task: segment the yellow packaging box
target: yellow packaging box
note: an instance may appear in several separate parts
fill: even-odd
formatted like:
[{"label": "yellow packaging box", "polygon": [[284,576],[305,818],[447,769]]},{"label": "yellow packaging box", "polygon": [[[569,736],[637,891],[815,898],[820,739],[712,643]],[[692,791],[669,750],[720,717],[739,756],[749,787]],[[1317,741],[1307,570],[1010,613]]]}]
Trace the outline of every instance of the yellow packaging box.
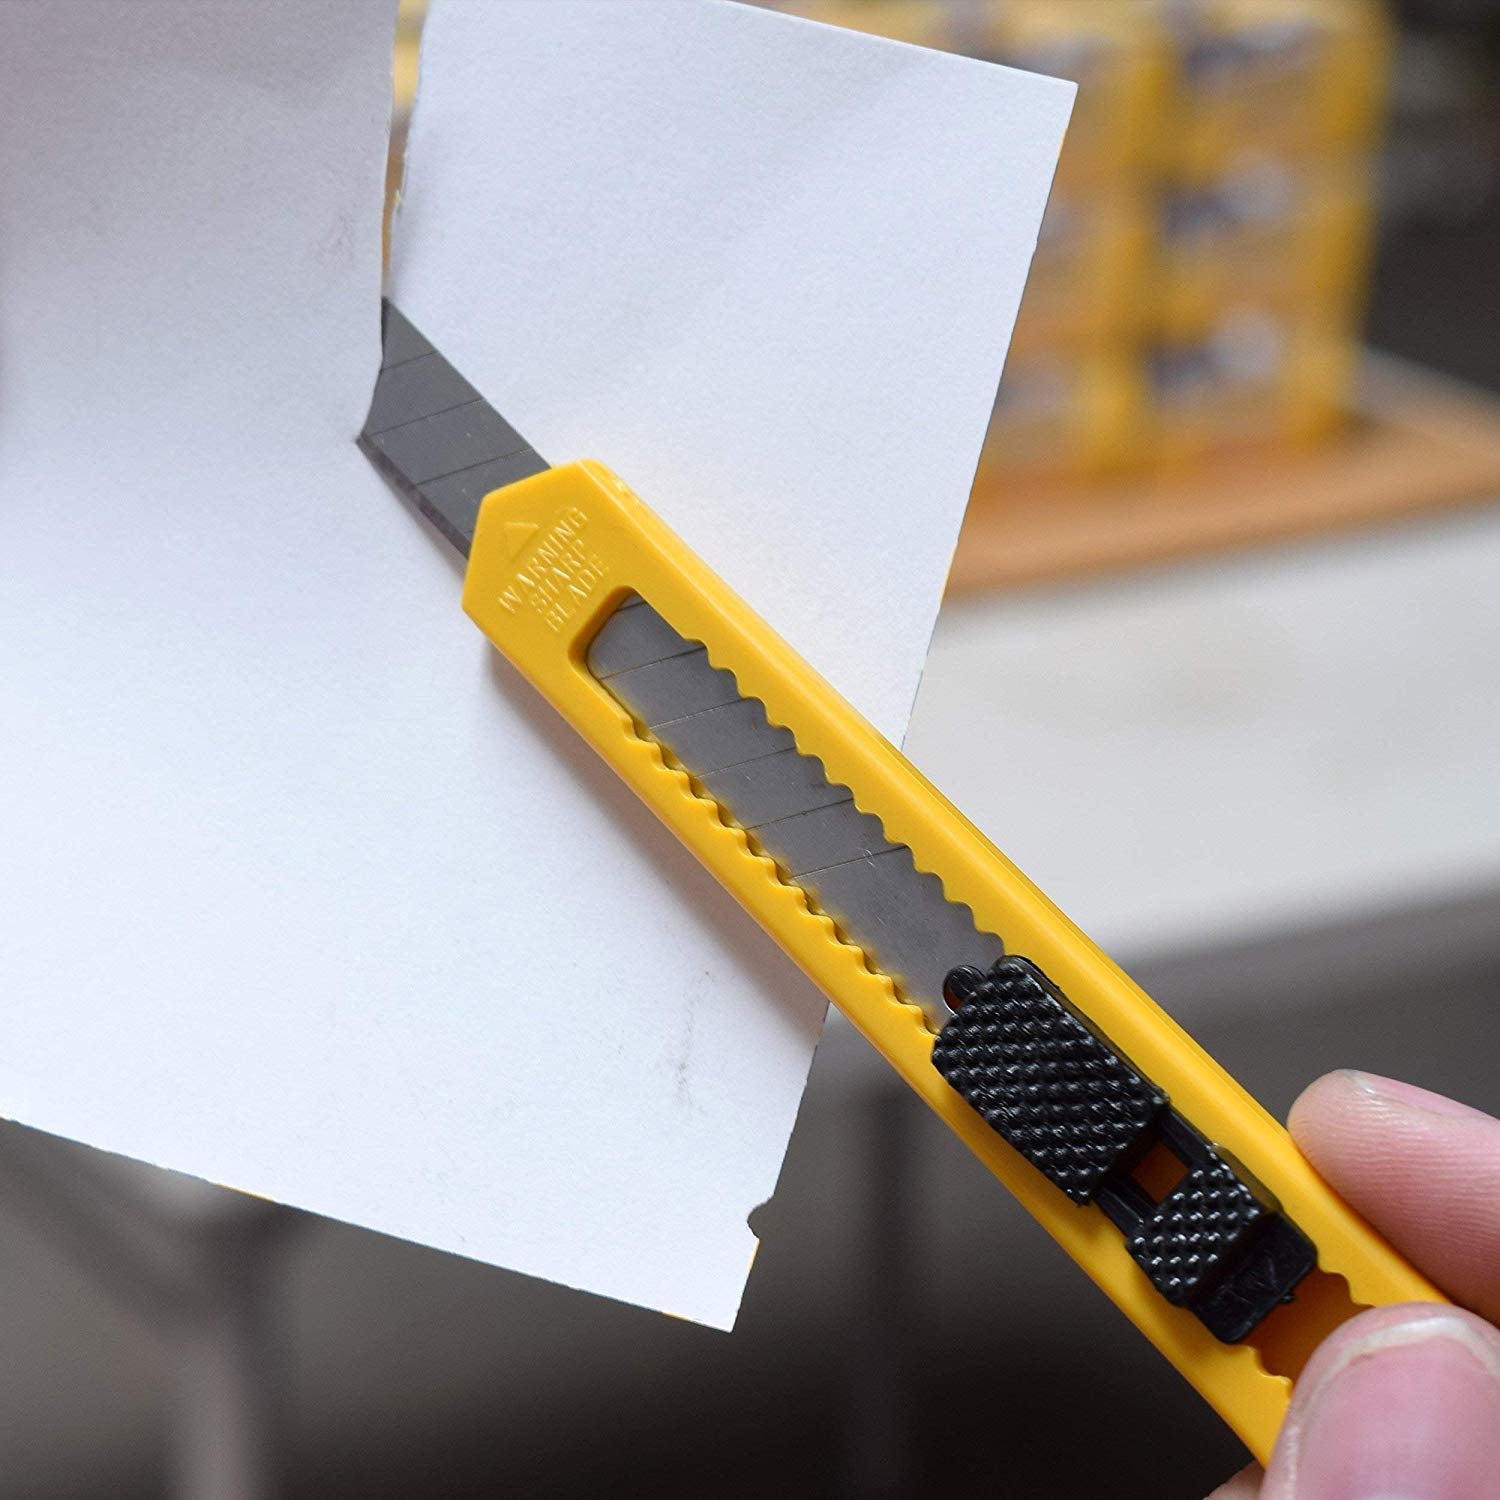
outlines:
[{"label": "yellow packaging box", "polygon": [[1140,458],[1144,423],[1144,389],[1138,363],[1128,354],[1101,351],[1074,358],[1058,355],[1011,359],[1002,380],[980,464],[980,479],[987,481],[1081,480],[1117,470]]},{"label": "yellow packaging box", "polygon": [[1009,65],[1078,82],[1078,93],[1058,167],[1058,190],[1145,180],[1157,153],[1157,135],[1171,96],[1173,41],[1156,0],[979,0],[970,12],[966,49]]},{"label": "yellow packaging box", "polygon": [[1141,192],[1130,187],[1114,190],[1054,192],[1044,219],[1011,346],[1018,356],[1048,350],[1075,353],[1117,346],[1137,337],[1144,328],[1148,301],[1141,295],[1152,260],[1156,223],[1151,201]]},{"label": "yellow packaging box", "polygon": [[1157,465],[1170,470],[1229,452],[1266,447],[1295,447],[1319,440],[1337,430],[1345,420],[1356,364],[1355,346],[1348,339],[1295,319],[1279,319],[1269,313],[1237,313],[1198,339],[1163,342],[1148,355],[1145,370],[1151,460]]},{"label": "yellow packaging box", "polygon": [[1176,85],[1162,135],[1164,171],[1174,180],[1197,181],[1222,173],[1247,156],[1273,156],[1286,160],[1308,155],[1352,155],[1372,151],[1380,128],[1391,43],[1389,19],[1379,0],[1199,0],[1171,11],[1177,36]]},{"label": "yellow packaging box", "polygon": [[1282,318],[1304,317],[1327,330],[1353,327],[1363,304],[1368,277],[1374,210],[1371,166],[1361,161],[1291,165],[1265,160],[1246,164],[1210,183],[1177,189],[1162,198],[1151,299],[1155,328],[1168,338],[1187,338],[1236,306],[1252,306],[1274,312]]}]

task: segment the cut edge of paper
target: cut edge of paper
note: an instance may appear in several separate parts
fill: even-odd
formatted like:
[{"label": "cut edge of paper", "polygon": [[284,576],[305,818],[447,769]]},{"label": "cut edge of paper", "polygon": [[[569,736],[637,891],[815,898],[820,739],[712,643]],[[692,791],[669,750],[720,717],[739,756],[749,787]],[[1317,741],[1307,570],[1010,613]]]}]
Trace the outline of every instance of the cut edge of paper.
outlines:
[{"label": "cut edge of paper", "polygon": [[[614,1257],[560,1242],[599,1227],[558,1197],[599,1192],[609,1173],[512,1164],[557,1106],[554,1074],[519,1068],[492,1082],[518,1032],[495,1017],[496,978],[528,935],[487,881],[531,877],[535,901],[576,899],[576,891],[503,850],[475,855],[489,816],[517,814],[486,756],[511,710],[485,649],[459,614],[448,558],[438,570],[347,435],[347,454],[325,453],[324,438],[347,414],[309,384],[307,432],[279,431],[252,403],[294,346],[251,328],[244,337],[241,401],[216,439],[156,391],[133,485],[91,486],[68,508],[31,506],[17,528],[44,562],[0,596],[35,632],[38,664],[13,689],[37,733],[34,805],[16,811],[14,857],[29,860],[15,916],[22,960],[0,1068],[5,1110],[33,1128],[370,1229],[720,1328],[732,1326],[761,1243],[750,1219],[775,1192],[787,1146],[745,1148],[761,1109],[789,1132],[800,1105],[817,1029],[810,1002],[759,932],[720,941],[710,897],[689,921],[656,898],[699,877],[661,869],[635,926],[658,918],[640,973],[650,975],[658,946],[675,944],[719,984],[722,1007],[697,1055],[704,1088],[766,1083],[768,1096],[714,1103],[708,1124],[671,1122],[664,1158],[681,1186],[706,1154],[723,1154],[734,1191],[707,1194],[699,1276],[644,1275],[620,1268],[621,1254],[658,1254],[639,1213]],[[198,175],[171,174],[169,204],[180,214],[224,204],[229,225],[190,281],[203,340],[234,343],[240,304],[284,308],[300,273],[345,372],[355,343],[378,362],[378,311],[328,310],[352,232],[335,189],[358,143],[312,158],[291,201],[272,255],[245,271],[226,239],[254,239],[219,181],[210,137],[182,145]],[[255,105],[315,131],[330,88],[306,71],[203,112],[212,121]],[[149,22],[226,41],[214,7],[139,7],[129,17],[135,34]],[[98,474],[88,454],[62,468],[31,433],[26,471],[71,486]],[[181,290],[158,275],[177,247],[147,259],[125,238],[162,323]],[[227,143],[236,179],[264,183],[277,163],[241,132]],[[599,792],[563,787],[529,741],[513,755],[560,806]],[[88,227],[98,241],[135,230],[116,193]],[[435,783],[463,791],[468,823],[444,822]],[[376,58],[367,52],[354,79],[370,129]],[[635,823],[588,845],[629,862]],[[441,911],[413,913],[434,873],[449,879]],[[664,1201],[659,1174],[619,1197],[619,1206]],[[594,944],[632,944],[631,926],[603,915]],[[758,998],[755,1069],[741,1058],[749,999]],[[380,262],[358,217],[353,246],[374,281]],[[51,297],[64,282],[71,240],[42,284]],[[54,357],[40,385],[63,388],[74,373]],[[135,582],[151,566],[160,572],[148,609]],[[414,734],[389,703],[443,731]],[[104,152],[72,143],[86,167],[105,168]],[[317,15],[338,36],[342,7],[323,4]],[[211,526],[199,527],[205,494],[221,502]],[[347,708],[324,723],[330,687]],[[560,922],[534,942],[569,941]],[[97,556],[74,542],[92,524]],[[640,1108],[636,1137],[660,1125]],[[564,1136],[574,1151],[590,1143],[577,1127]],[[375,810],[379,839],[358,821]]]}]

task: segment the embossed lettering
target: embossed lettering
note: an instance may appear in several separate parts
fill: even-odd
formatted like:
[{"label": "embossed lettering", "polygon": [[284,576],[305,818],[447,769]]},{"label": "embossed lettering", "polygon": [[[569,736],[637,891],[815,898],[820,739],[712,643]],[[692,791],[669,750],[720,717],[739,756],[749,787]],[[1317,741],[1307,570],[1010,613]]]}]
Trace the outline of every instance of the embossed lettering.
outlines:
[{"label": "embossed lettering", "polygon": [[609,572],[602,558],[589,549],[583,539],[588,517],[580,507],[570,507],[529,552],[508,586],[497,596],[497,603],[513,614],[525,603],[537,611],[551,630],[559,633]]}]

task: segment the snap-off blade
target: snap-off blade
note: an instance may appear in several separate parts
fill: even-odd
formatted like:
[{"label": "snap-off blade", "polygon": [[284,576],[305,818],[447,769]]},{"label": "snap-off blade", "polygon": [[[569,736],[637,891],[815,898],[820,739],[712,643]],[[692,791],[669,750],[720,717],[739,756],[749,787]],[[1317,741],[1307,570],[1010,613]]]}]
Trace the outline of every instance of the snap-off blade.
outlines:
[{"label": "snap-off blade", "polygon": [[375,466],[409,502],[416,506],[461,554],[468,556],[480,502],[490,491],[548,469],[549,465],[388,300],[383,305],[383,361],[359,445]]},{"label": "snap-off blade", "polygon": [[770,723],[761,702],[741,695],[732,673],[712,666],[703,647],[677,633],[648,603],[636,597],[610,615],[591,643],[587,661],[593,674],[777,865],[784,877],[802,888],[874,968],[890,976],[902,998],[921,1007],[932,1029],[939,1030],[951,1014],[942,997],[947,972],[963,964],[987,969],[1005,951],[997,936],[977,930],[969,907],[948,900],[938,877],[918,870],[908,847],[888,841],[878,819],[858,809],[851,789],[828,781],[818,758],[800,753],[790,730]]},{"label": "snap-off blade", "polygon": [[[903,999],[920,1006],[934,1031],[951,1015],[943,1000],[943,981],[950,970],[966,964],[986,969],[1005,951],[998,937],[976,930],[969,907],[947,900],[939,878],[916,869],[910,849],[887,840],[878,818],[860,811],[850,789],[827,780],[819,759],[800,753],[790,730],[769,723],[763,705],[740,694],[733,675],[710,665],[704,647],[679,635],[650,604],[636,596],[617,608],[592,641],[588,661],[595,676],[777,865],[899,991]],[[400,493],[421,511],[459,552],[468,556],[480,503],[490,491],[545,470],[550,466],[388,300],[383,306],[383,361],[359,446]]]}]

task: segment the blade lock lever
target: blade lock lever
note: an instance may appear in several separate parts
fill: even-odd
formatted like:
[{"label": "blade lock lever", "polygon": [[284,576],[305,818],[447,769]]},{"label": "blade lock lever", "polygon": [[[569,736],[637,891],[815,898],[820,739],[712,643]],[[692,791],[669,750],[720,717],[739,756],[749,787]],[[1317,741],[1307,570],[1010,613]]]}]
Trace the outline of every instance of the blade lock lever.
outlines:
[{"label": "blade lock lever", "polygon": [[[1317,1263],[1312,1242],[1283,1216],[1271,1195],[1171,1108],[1167,1095],[1139,1073],[1084,1021],[1035,964],[1008,954],[986,971],[965,965],[949,972],[944,994],[955,1013],[937,1037],[932,1064],[992,1128],[1077,1204],[1096,1203],[1124,1235],[1129,1252],[1162,1298],[1190,1310],[1220,1341],[1238,1343],[1276,1306],[1292,1299],[1296,1287]],[[1157,1197],[1142,1179],[1148,1159],[1166,1151],[1174,1185]]]}]

